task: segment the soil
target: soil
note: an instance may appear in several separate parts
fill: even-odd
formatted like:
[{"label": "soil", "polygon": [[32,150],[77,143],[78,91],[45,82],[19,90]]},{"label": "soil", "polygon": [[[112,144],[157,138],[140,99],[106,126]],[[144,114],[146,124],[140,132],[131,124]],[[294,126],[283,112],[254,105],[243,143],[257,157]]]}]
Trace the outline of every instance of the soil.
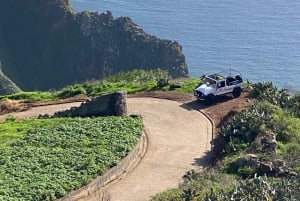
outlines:
[{"label": "soil", "polygon": [[204,101],[195,100],[197,99],[191,94],[174,92],[166,92],[155,91],[151,92],[145,92],[129,95],[129,97],[148,97],[164,99],[171,100],[179,102],[183,102],[187,105],[197,110],[200,110],[209,116],[214,123],[216,127],[215,134],[217,134],[219,130],[222,123],[228,119],[231,115],[244,109],[254,103],[254,99],[252,99],[247,91],[242,92],[241,96],[238,98],[234,98],[230,95],[226,96],[221,96],[215,99],[214,103],[209,104]]}]

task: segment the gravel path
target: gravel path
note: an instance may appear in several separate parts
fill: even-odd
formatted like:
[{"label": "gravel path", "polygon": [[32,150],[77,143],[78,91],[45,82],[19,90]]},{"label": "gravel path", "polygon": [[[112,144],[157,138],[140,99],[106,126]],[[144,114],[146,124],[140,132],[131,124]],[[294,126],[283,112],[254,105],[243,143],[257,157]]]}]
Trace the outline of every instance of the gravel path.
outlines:
[{"label": "gravel path", "polygon": [[[121,180],[114,182],[106,189],[109,195],[111,201],[143,201],[148,200],[157,193],[177,186],[180,181],[182,181],[182,177],[188,170],[200,168],[202,165],[206,165],[205,157],[210,148],[210,144],[212,133],[212,126],[209,120],[198,111],[187,107],[183,104],[175,101],[151,98],[127,98],[128,114],[138,114],[143,116],[144,123],[150,138],[147,152],[144,158],[134,170],[128,173]],[[36,117],[40,114],[52,114],[57,111],[63,110],[80,105],[80,101],[74,103],[70,103],[37,107],[32,108],[27,111],[0,116],[0,120],[4,120],[10,115],[20,118]],[[83,200],[98,200],[92,196]]]}]

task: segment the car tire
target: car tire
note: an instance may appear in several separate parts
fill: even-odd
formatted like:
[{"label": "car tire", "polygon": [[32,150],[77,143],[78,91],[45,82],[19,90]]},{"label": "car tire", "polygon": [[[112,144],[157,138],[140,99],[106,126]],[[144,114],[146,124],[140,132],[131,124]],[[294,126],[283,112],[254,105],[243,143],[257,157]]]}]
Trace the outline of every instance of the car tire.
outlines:
[{"label": "car tire", "polygon": [[217,98],[212,94],[211,94],[207,95],[207,97],[205,99],[205,104],[207,105],[211,105],[215,102],[215,98]]},{"label": "car tire", "polygon": [[240,97],[241,93],[241,88],[237,87],[236,89],[235,87],[232,93],[233,97],[236,98]]}]

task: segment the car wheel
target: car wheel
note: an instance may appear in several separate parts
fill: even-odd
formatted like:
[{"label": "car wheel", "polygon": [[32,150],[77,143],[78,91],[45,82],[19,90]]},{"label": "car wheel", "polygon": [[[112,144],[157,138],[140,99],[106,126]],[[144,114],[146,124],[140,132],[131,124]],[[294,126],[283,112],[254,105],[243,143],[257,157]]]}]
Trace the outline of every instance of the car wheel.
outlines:
[{"label": "car wheel", "polygon": [[234,98],[238,98],[241,94],[241,88],[237,87],[236,89],[235,87],[232,93],[232,94]]},{"label": "car wheel", "polygon": [[211,94],[207,95],[207,97],[205,99],[205,103],[206,105],[210,105],[214,103],[215,101],[215,96],[212,94]]}]

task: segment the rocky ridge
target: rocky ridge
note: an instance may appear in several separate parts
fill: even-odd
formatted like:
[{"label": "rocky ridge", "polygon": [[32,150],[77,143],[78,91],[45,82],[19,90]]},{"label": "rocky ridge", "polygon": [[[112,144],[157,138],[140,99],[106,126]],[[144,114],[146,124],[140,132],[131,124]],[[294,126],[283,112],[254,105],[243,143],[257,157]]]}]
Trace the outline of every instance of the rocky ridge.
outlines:
[{"label": "rocky ridge", "polygon": [[0,41],[5,41],[0,46],[0,57],[2,61],[4,74],[14,81],[20,87],[25,90],[41,90],[57,88],[83,81],[96,79],[100,79],[120,71],[129,70],[137,68],[148,69],[160,68],[168,70],[172,77],[180,77],[188,75],[187,65],[181,47],[178,42],[174,41],[159,39],[146,33],[128,17],[121,17],[114,19],[111,12],[104,13],[92,12],[75,12],[72,7],[69,0],[26,0],[22,1],[14,0],[2,0],[0,3]]}]

